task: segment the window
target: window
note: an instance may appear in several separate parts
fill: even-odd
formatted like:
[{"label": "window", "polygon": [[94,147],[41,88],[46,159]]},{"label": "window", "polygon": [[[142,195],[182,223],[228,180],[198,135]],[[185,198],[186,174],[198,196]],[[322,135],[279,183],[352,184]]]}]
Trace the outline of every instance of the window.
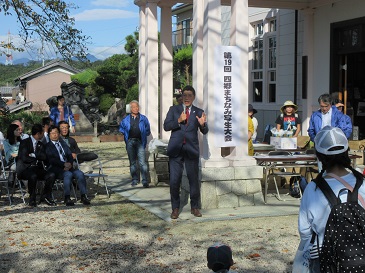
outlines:
[{"label": "window", "polygon": [[252,69],[262,69],[263,67],[263,39],[258,39],[253,41],[253,65]]},{"label": "window", "polygon": [[269,40],[269,68],[276,68],[276,37],[270,37]]},{"label": "window", "polygon": [[253,101],[256,102],[262,102],[263,100],[262,88],[263,84],[262,81],[256,81],[258,82],[253,82]]},{"label": "window", "polygon": [[253,24],[254,30],[254,32],[255,36],[262,35],[264,32],[264,25],[262,22],[260,23]]},{"label": "window", "polygon": [[251,24],[252,29],[251,34],[252,32],[251,71],[251,93],[253,102],[272,103],[276,103],[276,79],[277,57],[276,51],[277,43],[277,21],[275,17],[264,21],[256,22]]},{"label": "window", "polygon": [[274,19],[275,20],[271,20],[269,23],[269,32],[275,32],[277,30],[276,27],[276,20]]},{"label": "window", "polygon": [[276,71],[269,71],[268,82],[268,101],[271,103],[276,102]]}]

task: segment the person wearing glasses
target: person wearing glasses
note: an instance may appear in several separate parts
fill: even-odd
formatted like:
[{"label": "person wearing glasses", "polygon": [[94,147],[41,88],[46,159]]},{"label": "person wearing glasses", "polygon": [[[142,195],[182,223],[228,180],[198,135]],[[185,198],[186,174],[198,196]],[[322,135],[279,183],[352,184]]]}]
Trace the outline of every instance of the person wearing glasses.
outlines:
[{"label": "person wearing glasses", "polygon": [[320,130],[326,126],[338,127],[343,131],[347,138],[349,138],[352,132],[352,126],[351,119],[346,118],[346,116],[342,112],[337,109],[335,105],[332,105],[332,99],[330,94],[322,94],[318,99],[318,104],[319,102],[320,109],[314,112],[311,116],[309,123],[308,134],[313,142],[315,137]]},{"label": "person wearing glasses", "polygon": [[195,98],[195,89],[191,86],[187,86],[182,90],[183,104],[171,106],[166,116],[164,123],[164,131],[171,131],[171,135],[167,149],[167,154],[169,158],[170,184],[170,192],[172,209],[171,218],[177,219],[180,212],[180,188],[183,170],[185,165],[186,173],[189,181],[190,193],[191,213],[196,217],[201,217],[202,215],[199,210],[200,193],[199,172],[199,159],[200,155],[198,135],[198,130],[203,134],[208,134],[208,127],[206,123],[206,116],[203,110],[193,105]]}]

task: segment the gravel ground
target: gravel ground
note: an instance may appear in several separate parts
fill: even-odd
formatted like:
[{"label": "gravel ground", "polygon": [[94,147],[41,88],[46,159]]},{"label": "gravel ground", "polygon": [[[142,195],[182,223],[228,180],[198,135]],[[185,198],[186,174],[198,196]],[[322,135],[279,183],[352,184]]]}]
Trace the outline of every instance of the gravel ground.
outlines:
[{"label": "gravel ground", "polygon": [[[99,188],[101,193],[93,197],[96,187],[93,183],[89,183],[89,194],[92,199],[92,206],[84,206],[78,203],[73,207],[66,207],[60,202],[56,208],[41,205],[36,208],[30,208],[22,204],[19,195],[15,195],[15,206],[9,206],[4,195],[0,199],[0,272],[147,272],[210,272],[206,266],[206,250],[212,244],[218,241],[226,243],[232,247],[235,262],[233,269],[238,272],[291,272],[291,265],[299,239],[297,228],[297,216],[272,217],[195,223],[189,222],[178,222],[168,223],[116,194],[109,199],[103,193],[103,188]],[[80,143],[81,148],[96,151],[102,159],[105,172],[112,176],[128,173],[128,162],[123,143]],[[54,193],[58,200],[62,200],[62,192],[58,191]]]}]

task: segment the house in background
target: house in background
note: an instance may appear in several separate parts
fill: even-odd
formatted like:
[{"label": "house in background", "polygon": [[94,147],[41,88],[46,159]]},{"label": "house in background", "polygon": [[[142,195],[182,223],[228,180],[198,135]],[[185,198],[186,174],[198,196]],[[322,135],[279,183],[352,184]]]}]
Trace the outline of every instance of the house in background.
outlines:
[{"label": "house in background", "polygon": [[46,100],[51,97],[61,95],[61,84],[65,82],[67,84],[71,82],[71,76],[80,72],[80,71],[74,68],[59,60],[55,60],[48,63],[44,66],[29,72],[18,77],[15,81],[19,88],[19,92],[24,96],[26,100],[31,101],[33,106],[31,111],[48,111],[50,107],[46,104]]}]

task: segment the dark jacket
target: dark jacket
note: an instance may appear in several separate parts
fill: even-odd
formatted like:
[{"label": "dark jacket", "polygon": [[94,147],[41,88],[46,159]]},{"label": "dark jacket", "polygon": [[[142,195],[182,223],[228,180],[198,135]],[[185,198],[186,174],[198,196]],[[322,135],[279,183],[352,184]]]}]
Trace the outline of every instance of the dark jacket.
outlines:
[{"label": "dark jacket", "polygon": [[[64,162],[61,161],[57,147],[52,143],[54,142],[50,141],[46,144],[45,148],[49,166],[57,175],[61,172],[63,173],[64,167]],[[73,159],[71,151],[67,144],[60,138],[59,141],[64,151],[67,161],[71,163],[71,166],[73,163]]]},{"label": "dark jacket", "polygon": [[[40,141],[38,141],[37,146],[35,152],[34,149],[32,139],[33,138],[29,137],[21,141],[20,143],[17,161],[16,168],[16,170],[17,174],[21,176],[21,175],[23,171],[31,166],[37,165],[40,166],[42,165],[42,160],[44,163],[47,159],[45,148],[44,144]],[[30,156],[30,154],[35,154],[35,158]]]},{"label": "dark jacket", "polygon": [[167,155],[171,157],[177,157],[179,154],[183,145],[184,140],[185,138],[185,148],[189,157],[192,158],[198,158],[200,153],[199,148],[198,129],[204,134],[208,133],[208,127],[206,123],[205,126],[200,126],[197,117],[201,117],[204,111],[203,110],[192,105],[188,122],[178,124],[178,119],[183,111],[183,105],[176,105],[170,107],[164,122],[164,131],[171,131],[171,135],[168,146],[167,151]]}]

